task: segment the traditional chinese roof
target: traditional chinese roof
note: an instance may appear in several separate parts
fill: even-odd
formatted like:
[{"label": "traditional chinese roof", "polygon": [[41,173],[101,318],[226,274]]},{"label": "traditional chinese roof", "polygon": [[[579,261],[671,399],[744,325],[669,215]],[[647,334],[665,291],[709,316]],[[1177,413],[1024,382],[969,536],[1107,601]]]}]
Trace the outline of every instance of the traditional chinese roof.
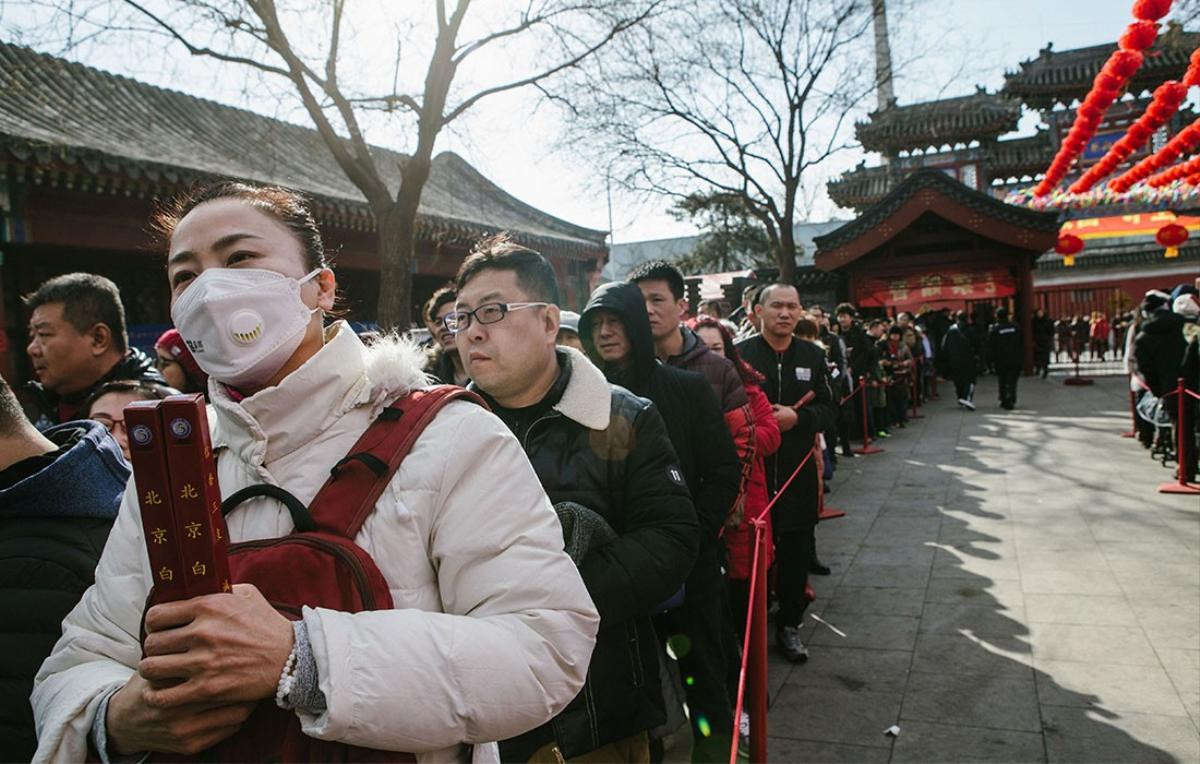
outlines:
[{"label": "traditional chinese roof", "polygon": [[[1006,73],[1006,82],[1001,92],[1036,108],[1047,109],[1058,103],[1069,104],[1072,100],[1085,98],[1097,73],[1117,46],[1116,42],[1058,52],[1048,45],[1035,58],[1022,62],[1019,70]],[[1190,55],[1200,44],[1200,33],[1183,31],[1178,25],[1170,24],[1160,35],[1154,46],[1148,50],[1144,63],[1131,81],[1128,89],[1135,93],[1153,89],[1166,80],[1181,78],[1188,65]]]},{"label": "traditional chinese roof", "polygon": [[926,168],[913,173],[883,199],[854,220],[824,236],[814,239],[818,248],[815,257],[816,267],[827,271],[842,267],[878,248],[901,233],[920,216],[931,213],[967,230],[976,232],[1014,248],[1036,253],[1045,252],[1054,246],[1058,230],[1057,213],[1037,212],[1005,203],[988,194],[971,189],[936,169]]},{"label": "traditional chinese roof", "polygon": [[890,188],[889,174],[885,166],[868,167],[862,165],[845,173],[839,178],[828,182],[826,188],[831,200],[840,207],[862,210],[878,202],[886,195]]},{"label": "traditional chinese roof", "polygon": [[[312,195],[323,224],[370,230],[375,224],[364,198],[336,163],[316,131],[168,89],[164,89],[0,41],[0,176],[20,176],[39,183],[142,196],[169,194],[198,180],[233,178],[287,186]],[[604,251],[606,232],[573,225],[514,198],[451,151],[436,156],[421,199],[418,222],[420,237],[442,241],[471,240],[483,234],[509,229],[521,240],[550,255],[593,256]],[[371,148],[389,188],[398,189],[403,155],[385,148]]]},{"label": "traditional chinese roof", "polygon": [[855,127],[856,136],[865,149],[887,153],[902,150],[912,150],[993,138],[1016,129],[1021,111],[1020,103],[998,94],[989,94],[981,89],[971,95],[903,106],[891,105],[881,110],[871,113],[868,121],[857,123]]},{"label": "traditional chinese roof", "polygon": [[990,148],[986,172],[990,179],[1004,179],[1015,177],[1033,176],[1043,173],[1054,157],[1055,150],[1050,141],[1048,132],[1042,131],[1030,137],[999,141]]}]

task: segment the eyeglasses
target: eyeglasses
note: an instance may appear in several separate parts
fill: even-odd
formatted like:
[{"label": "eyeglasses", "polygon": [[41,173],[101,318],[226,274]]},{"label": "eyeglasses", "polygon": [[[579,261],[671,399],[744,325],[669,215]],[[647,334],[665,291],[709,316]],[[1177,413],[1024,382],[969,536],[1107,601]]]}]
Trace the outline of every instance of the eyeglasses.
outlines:
[{"label": "eyeglasses", "polygon": [[471,311],[455,311],[447,314],[443,319],[444,326],[452,333],[467,329],[473,320],[477,320],[482,325],[493,324],[502,320],[508,312],[533,307],[546,307],[550,303],[542,302],[504,303],[497,302],[484,304]]},{"label": "eyeglasses", "polygon": [[91,418],[103,425],[109,433],[114,433],[118,427],[123,430],[125,429],[125,419],[116,419],[104,414],[97,414]]}]

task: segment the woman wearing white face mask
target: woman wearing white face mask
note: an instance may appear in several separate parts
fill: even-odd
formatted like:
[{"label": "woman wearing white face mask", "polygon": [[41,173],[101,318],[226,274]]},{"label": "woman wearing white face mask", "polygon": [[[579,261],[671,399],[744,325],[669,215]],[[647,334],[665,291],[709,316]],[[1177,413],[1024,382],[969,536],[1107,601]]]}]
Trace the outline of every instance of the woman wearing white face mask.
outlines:
[{"label": "woman wearing white face mask", "polygon": [[[84,760],[90,743],[107,757],[148,752],[191,752],[206,749],[237,731],[258,702],[275,696],[298,716],[304,733],[314,738],[444,760],[490,757],[496,749],[484,743],[515,736],[552,718],[581,688],[599,620],[574,565],[564,553],[560,526],[518,443],[498,420],[471,402],[448,403],[422,433],[354,539],[377,563],[391,591],[395,609],[352,614],[308,607],[295,625],[281,616],[252,585],[236,585],[233,595],[213,595],[147,610],[145,657],[137,636],[151,579],[132,480],[91,588],[64,623],[64,635],[39,674],[33,697],[39,732],[38,760]],[[366,348],[343,321],[324,328],[322,314],[333,307],[336,281],[325,261],[319,233],[303,199],[285,190],[224,183],[198,191],[157,218],[167,241],[173,320],[209,380],[213,440],[223,496],[253,484],[278,484],[307,505],[337,463],[385,406],[424,382],[420,350],[393,337]],[[284,505],[264,496],[243,503],[226,518],[231,542],[283,536],[294,528]]]}]

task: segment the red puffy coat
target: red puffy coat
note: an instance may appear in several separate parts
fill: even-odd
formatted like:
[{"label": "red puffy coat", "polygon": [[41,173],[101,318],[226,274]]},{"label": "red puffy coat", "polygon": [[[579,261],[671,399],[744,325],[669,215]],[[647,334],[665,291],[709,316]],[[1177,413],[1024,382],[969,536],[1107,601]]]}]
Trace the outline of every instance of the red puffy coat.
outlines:
[{"label": "red puffy coat", "polygon": [[[749,579],[754,549],[754,531],[751,520],[763,514],[768,503],[764,464],[763,459],[777,450],[781,442],[781,433],[773,414],[773,408],[766,395],[757,385],[746,385],[752,417],[751,424],[755,439],[755,451],[744,503],[744,512],[740,523],[735,527],[727,527],[724,537],[729,553],[729,578],[737,580]],[[769,512],[764,517],[767,524],[763,542],[767,544],[768,565],[773,558],[773,547]],[[742,444],[738,443],[740,452]]]}]

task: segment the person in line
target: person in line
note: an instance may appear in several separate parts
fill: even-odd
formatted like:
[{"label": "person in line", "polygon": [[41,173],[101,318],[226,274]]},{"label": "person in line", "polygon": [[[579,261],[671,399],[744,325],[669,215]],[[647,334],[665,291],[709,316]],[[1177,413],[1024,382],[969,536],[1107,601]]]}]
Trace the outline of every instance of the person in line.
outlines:
[{"label": "person in line", "polygon": [[989,352],[997,374],[998,382],[1000,406],[1006,410],[1014,410],[1016,402],[1018,381],[1023,367],[1024,358],[1023,341],[1020,330],[1010,319],[1008,309],[1000,306],[995,312],[997,323],[990,327],[988,336]]},{"label": "person in line", "polygon": [[556,339],[556,345],[571,347],[582,352],[586,349],[579,333],[580,314],[573,311],[562,310],[560,314],[560,326],[558,335]]},{"label": "person in line", "polygon": [[678,268],[664,261],[656,260],[641,264],[630,273],[627,280],[637,285],[644,297],[657,357],[665,363],[682,369],[699,373],[707,379],[718,399],[727,425],[737,447],[742,468],[742,475],[738,499],[742,497],[750,478],[754,453],[752,415],[741,378],[728,360],[708,350],[692,330],[682,323],[688,304],[684,294],[684,279]]},{"label": "person in line", "polygon": [[454,310],[457,293],[453,286],[444,286],[434,292],[425,305],[424,312],[425,321],[433,339],[433,344],[425,370],[432,379],[440,383],[464,386],[470,381],[454,340],[453,334],[445,327],[445,317]]},{"label": "person in line", "polygon": [[831,364],[830,371],[831,383],[838,409],[836,426],[825,434],[828,447],[829,462],[835,467],[838,459],[837,448],[841,445],[841,455],[851,459],[855,457],[850,442],[850,432],[854,419],[849,400],[844,404],[840,401],[852,392],[853,376],[850,372],[847,347],[839,335],[833,331],[829,318],[822,306],[816,305],[809,307],[809,315],[817,323],[819,334],[819,342],[826,348]]},{"label": "person in line", "polygon": [[[772,405],[761,388],[765,378],[740,357],[735,345],[736,340],[732,330],[722,322],[700,316],[692,328],[711,351],[729,359],[741,375],[750,403],[755,429],[754,469],[742,503],[737,511],[727,519],[723,539],[728,553],[727,582],[737,639],[731,654],[730,676],[727,681],[732,693],[736,691],[740,674],[740,650],[744,641],[745,618],[750,602],[750,576],[754,564],[755,520],[761,520],[764,524],[762,544],[765,550],[765,565],[761,575],[767,575],[775,560],[771,515],[766,511],[768,500],[764,459],[775,453],[781,443],[781,435]],[[739,723],[739,732],[744,746],[749,746],[750,716],[743,710]],[[736,704],[735,695],[730,702]]]},{"label": "person in line", "polygon": [[[289,709],[304,735],[335,744],[412,753],[425,760],[459,761],[496,755],[493,741],[519,734],[552,718],[576,695],[584,680],[598,622],[596,611],[564,546],[560,525],[519,444],[498,419],[470,401],[451,401],[425,427],[353,540],[378,566],[391,592],[395,608],[351,613],[306,606],[295,623],[279,613],[252,584],[236,584],[233,591],[156,605],[142,613],[151,582],[136,493],[130,482],[91,587],[63,622],[62,636],[37,676],[32,701],[40,739],[35,761],[84,761],[92,748],[107,757],[199,753],[242,729],[260,701]],[[224,181],[197,189],[158,212],[154,223],[166,242],[172,318],[210,378],[212,437],[222,495],[268,481],[307,504],[371,423],[390,403],[425,384],[420,348],[398,337],[382,338],[368,349],[343,320],[324,326],[324,314],[333,309],[337,284],[307,200],[287,189]],[[226,517],[231,543],[288,535],[294,528],[289,510],[275,498],[259,497],[242,503]],[[262,347],[226,341],[233,317],[260,317]],[[265,735],[252,725],[244,734]]]},{"label": "person in line", "polygon": [[1050,362],[1050,355],[1054,344],[1055,334],[1055,324],[1048,316],[1045,309],[1039,308],[1035,311],[1032,328],[1034,347],[1034,375],[1040,374],[1043,379],[1047,378]]},{"label": "person in line", "polygon": [[973,399],[978,361],[976,346],[964,311],[958,311],[954,314],[955,322],[948,330],[943,340],[941,351],[955,386],[957,401],[959,406],[968,410],[975,411]]},{"label": "person in line", "polygon": [[124,458],[128,461],[130,457],[128,435],[124,421],[124,408],[132,402],[143,400],[161,400],[180,391],[161,385],[145,382],[117,380],[105,384],[98,388],[84,405],[83,414],[85,418],[99,422],[116,441]]},{"label": "person in line", "polygon": [[692,679],[684,685],[693,737],[693,761],[718,762],[727,760],[732,732],[732,709],[725,677],[730,656],[725,652],[734,628],[721,567],[725,553],[719,537],[739,494],[741,468],[734,445],[711,387],[701,375],[658,362],[642,293],[635,284],[609,282],[592,293],[581,316],[580,327],[588,353],[611,382],[653,402],[662,415],[700,522],[699,553],[686,582],[683,605],[656,618],[660,638],[672,645],[682,675]]},{"label": "person in line", "polygon": [[[1176,289],[1177,296],[1172,303],[1172,311],[1183,318],[1182,332],[1186,347],[1181,358],[1179,375],[1184,381],[1185,389],[1194,393],[1200,392],[1200,301],[1194,291],[1180,291]],[[1192,483],[1196,481],[1198,468],[1197,427],[1199,407],[1195,398],[1184,395],[1183,418],[1178,424],[1184,436],[1176,439],[1182,442],[1183,452],[1178,455],[1178,463],[1184,482]],[[1186,289],[1191,290],[1190,284]]]},{"label": "person in line", "polygon": [[[869,336],[858,318],[857,310],[851,303],[840,303],[836,309],[837,331],[846,348],[846,355],[848,374],[854,387],[864,381],[870,381],[877,359],[875,352],[875,341]],[[866,432],[875,432],[870,427],[871,422],[862,422],[864,408],[856,396],[845,404],[852,418],[849,426],[853,427],[856,435]],[[846,448],[843,442],[842,456],[854,456],[853,451]],[[864,389],[859,395],[869,396],[868,390]],[[867,415],[870,420],[870,406],[868,400]]]},{"label": "person in line", "polygon": [[[451,318],[456,342],[473,382],[471,388],[479,391],[526,452],[536,474],[521,477],[539,483],[575,528],[592,528],[592,541],[575,554],[581,575],[600,616],[600,631],[582,692],[554,718],[500,742],[503,761],[553,762],[587,757],[589,761],[648,762],[650,730],[665,722],[656,635],[650,620],[651,610],[677,593],[695,562],[699,541],[697,515],[664,422],[655,405],[613,384],[579,351],[555,345],[559,329],[558,289],[553,269],[544,257],[501,236],[480,242],[457,275],[458,300]],[[547,572],[530,572],[541,582]]]},{"label": "person in line", "polygon": [[[777,452],[766,460],[767,487],[772,498],[782,492],[771,512],[776,544],[777,587],[780,609],[777,619],[776,641],[785,658],[792,662],[806,662],[808,655],[800,631],[807,602],[805,591],[810,564],[815,555],[815,527],[817,523],[819,479],[815,458],[808,457],[816,443],[816,435],[830,426],[836,416],[823,352],[817,347],[793,336],[802,308],[795,286],[776,283],[761,290],[756,310],[761,320],[762,334],[736,344],[741,357],[765,378],[763,389],[774,408],[783,440]],[[808,392],[815,394],[806,404],[797,406]],[[783,486],[797,469],[801,469],[785,491]]]},{"label": "person in line", "polygon": [[909,395],[913,361],[912,354],[903,339],[904,330],[897,326],[892,326],[888,330],[885,338],[877,344],[879,360],[886,382],[887,413],[890,424],[901,428],[906,427],[908,416]]},{"label": "person in line", "polygon": [[155,366],[163,377],[167,386],[183,393],[204,393],[207,399],[207,387],[208,377],[196,362],[192,353],[187,347],[177,329],[172,328],[163,333],[155,343]]},{"label": "person in line", "polygon": [[36,379],[28,383],[27,389],[37,409],[35,425],[40,430],[78,418],[84,401],[104,382],[119,379],[129,379],[165,384],[152,359],[140,350],[129,346],[123,305],[117,286],[105,277],[86,273],[73,273],[51,278],[22,300],[30,315],[28,324],[30,340],[26,348]]},{"label": "person in line", "polygon": [[36,673],[61,634],[60,623],[93,581],[95,568],[111,528],[131,471],[112,440],[98,423],[86,420],[64,423],[41,433],[27,420],[9,384],[0,377],[0,593],[6,613],[0,633],[6,647],[0,657],[5,693],[0,702],[0,761],[31,761],[37,746],[33,713],[28,700]]}]

